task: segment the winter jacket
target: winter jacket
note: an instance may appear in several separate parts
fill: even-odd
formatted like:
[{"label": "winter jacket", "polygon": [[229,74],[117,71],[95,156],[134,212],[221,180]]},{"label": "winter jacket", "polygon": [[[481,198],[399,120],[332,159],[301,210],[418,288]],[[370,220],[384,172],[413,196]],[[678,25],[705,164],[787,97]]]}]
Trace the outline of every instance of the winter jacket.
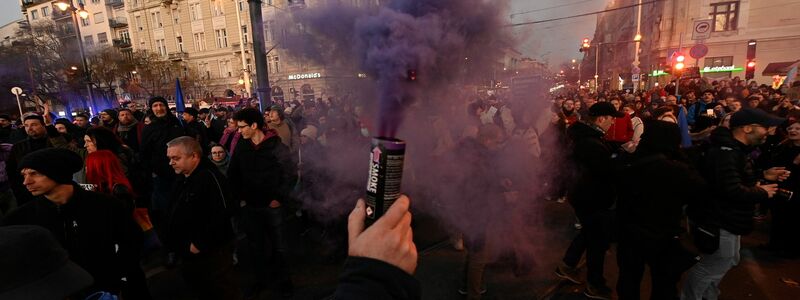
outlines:
[{"label": "winter jacket", "polygon": [[620,143],[625,143],[630,141],[633,137],[634,132],[632,123],[630,115],[627,114],[623,117],[615,119],[615,123],[608,129],[604,138],[608,141]]},{"label": "winter jacket", "polygon": [[171,206],[166,231],[166,243],[175,252],[182,255],[190,255],[190,244],[194,244],[201,253],[219,249],[231,242],[234,236],[230,222],[230,218],[235,206],[227,180],[211,162],[204,158],[193,172],[188,177],[180,176],[173,185],[171,196]]},{"label": "winter jacket", "polygon": [[572,169],[571,179],[573,183],[569,194],[571,203],[579,217],[587,216],[612,207],[616,197],[613,178],[610,174],[613,170],[612,150],[603,139],[605,134],[599,129],[584,122],[578,122],[568,128],[568,134],[570,138],[570,158],[573,168],[564,168],[565,172]]},{"label": "winter jacket", "polygon": [[33,199],[32,195],[22,184],[23,180],[16,165],[28,154],[37,150],[54,147],[49,137],[45,137],[40,139],[33,139],[29,137],[14,144],[11,150],[10,156],[6,162],[6,167],[13,192],[18,204],[22,205]]},{"label": "winter jacket", "polygon": [[170,165],[166,154],[167,150],[166,144],[170,141],[178,137],[187,135],[185,130],[173,115],[168,114],[163,118],[153,118],[152,123],[144,127],[142,134],[142,142],[140,146],[140,156],[144,167],[149,171],[161,177],[171,178],[174,177],[174,171]]},{"label": "winter jacket", "polygon": [[252,205],[256,207],[265,207],[273,200],[281,201],[286,200],[295,183],[296,173],[296,167],[292,162],[292,158],[288,147],[281,142],[280,138],[274,130],[266,130],[264,140],[259,144],[255,146],[251,140],[240,140],[233,153],[227,174],[236,199],[246,201],[248,205]]},{"label": "winter jacket", "polygon": [[65,205],[57,205],[42,196],[35,197],[32,201],[18,208],[3,219],[0,225],[37,225],[48,229],[68,252],[70,259],[90,273],[94,278],[93,290],[117,292],[122,288],[122,279],[133,268],[138,266],[138,249],[141,245],[141,231],[132,218],[132,214],[126,211],[121,201],[111,196],[85,190],[73,183],[74,193]]},{"label": "winter jacket", "polygon": [[415,278],[396,267],[379,260],[361,257],[349,257],[344,265],[344,269],[340,277],[333,299],[338,300],[364,300],[381,299],[406,300],[421,299],[421,295],[420,284]]},{"label": "winter jacket", "polygon": [[734,234],[741,235],[750,233],[753,229],[753,213],[756,203],[767,199],[768,194],[760,188],[756,187],[757,180],[760,178],[749,155],[752,149],[736,140],[728,128],[720,127],[711,132],[711,143],[702,162],[701,171],[711,187],[712,193],[713,206],[706,209],[706,213],[710,212],[710,215],[698,216],[702,218],[710,217],[719,222],[720,227]]}]

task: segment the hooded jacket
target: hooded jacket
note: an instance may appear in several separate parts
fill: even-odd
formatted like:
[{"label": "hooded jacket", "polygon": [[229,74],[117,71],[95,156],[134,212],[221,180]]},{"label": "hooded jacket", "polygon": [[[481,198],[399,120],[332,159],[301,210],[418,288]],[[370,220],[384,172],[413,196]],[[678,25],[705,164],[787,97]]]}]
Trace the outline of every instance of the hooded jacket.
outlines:
[{"label": "hooded jacket", "polygon": [[734,139],[730,129],[720,127],[711,132],[711,143],[703,160],[701,169],[712,190],[712,206],[705,209],[706,215],[699,217],[704,218],[710,217],[718,222],[721,228],[734,234],[741,235],[750,233],[753,229],[753,213],[756,203],[767,199],[768,194],[756,185],[759,176],[749,155],[753,149]]},{"label": "hooded jacket", "polygon": [[571,161],[573,165],[571,177],[574,183],[570,192],[570,201],[579,217],[588,215],[611,208],[615,202],[616,194],[612,174],[613,170],[612,151],[604,140],[604,132],[583,122],[578,122],[568,128],[568,135],[570,139]]}]

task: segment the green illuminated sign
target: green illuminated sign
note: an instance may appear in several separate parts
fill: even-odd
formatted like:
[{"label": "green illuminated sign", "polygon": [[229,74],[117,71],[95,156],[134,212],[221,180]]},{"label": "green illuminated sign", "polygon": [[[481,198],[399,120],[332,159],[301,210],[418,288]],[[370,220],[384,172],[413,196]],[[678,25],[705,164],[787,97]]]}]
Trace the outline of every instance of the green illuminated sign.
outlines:
[{"label": "green illuminated sign", "polygon": [[702,73],[706,73],[723,72],[734,72],[743,71],[744,69],[740,67],[736,68],[733,64],[729,66],[723,66],[709,67],[705,67],[699,71]]},{"label": "green illuminated sign", "polygon": [[654,70],[650,73],[650,77],[655,77],[668,75],[670,75],[662,70]]}]

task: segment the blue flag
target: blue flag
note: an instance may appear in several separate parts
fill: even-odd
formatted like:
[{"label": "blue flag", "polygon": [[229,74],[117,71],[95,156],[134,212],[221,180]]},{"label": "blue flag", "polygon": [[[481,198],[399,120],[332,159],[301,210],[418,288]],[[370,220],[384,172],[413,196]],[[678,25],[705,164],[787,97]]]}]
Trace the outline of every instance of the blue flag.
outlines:
[{"label": "blue flag", "polygon": [[176,78],[175,90],[175,96],[176,110],[178,114],[178,118],[181,124],[182,126],[183,124],[182,114],[185,110],[185,106],[182,89],[180,83],[179,78]]},{"label": "blue flag", "polygon": [[688,119],[687,121],[686,111],[683,105],[679,106],[678,120],[678,124],[681,134],[681,145],[684,149],[692,146],[692,141],[689,132]]}]

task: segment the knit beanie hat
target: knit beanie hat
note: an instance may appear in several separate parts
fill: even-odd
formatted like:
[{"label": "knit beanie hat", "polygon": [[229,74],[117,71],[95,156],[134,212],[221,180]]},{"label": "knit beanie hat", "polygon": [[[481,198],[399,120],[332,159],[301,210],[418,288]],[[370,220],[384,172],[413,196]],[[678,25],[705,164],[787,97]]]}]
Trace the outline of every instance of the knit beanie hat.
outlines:
[{"label": "knit beanie hat", "polygon": [[150,99],[148,105],[150,109],[152,109],[153,104],[157,102],[161,102],[162,103],[166,106],[168,107],[169,106],[167,101],[165,98],[161,97],[154,97]]},{"label": "knit beanie hat", "polygon": [[64,184],[71,183],[73,174],[81,170],[83,166],[83,162],[80,156],[74,152],[63,148],[48,148],[35,151],[23,157],[18,167],[18,172],[26,168],[35,170],[60,184]]},{"label": "knit beanie hat", "polygon": [[106,109],[101,112],[103,112],[109,114],[112,118],[113,119],[117,119],[118,113],[116,110],[112,109]]}]

